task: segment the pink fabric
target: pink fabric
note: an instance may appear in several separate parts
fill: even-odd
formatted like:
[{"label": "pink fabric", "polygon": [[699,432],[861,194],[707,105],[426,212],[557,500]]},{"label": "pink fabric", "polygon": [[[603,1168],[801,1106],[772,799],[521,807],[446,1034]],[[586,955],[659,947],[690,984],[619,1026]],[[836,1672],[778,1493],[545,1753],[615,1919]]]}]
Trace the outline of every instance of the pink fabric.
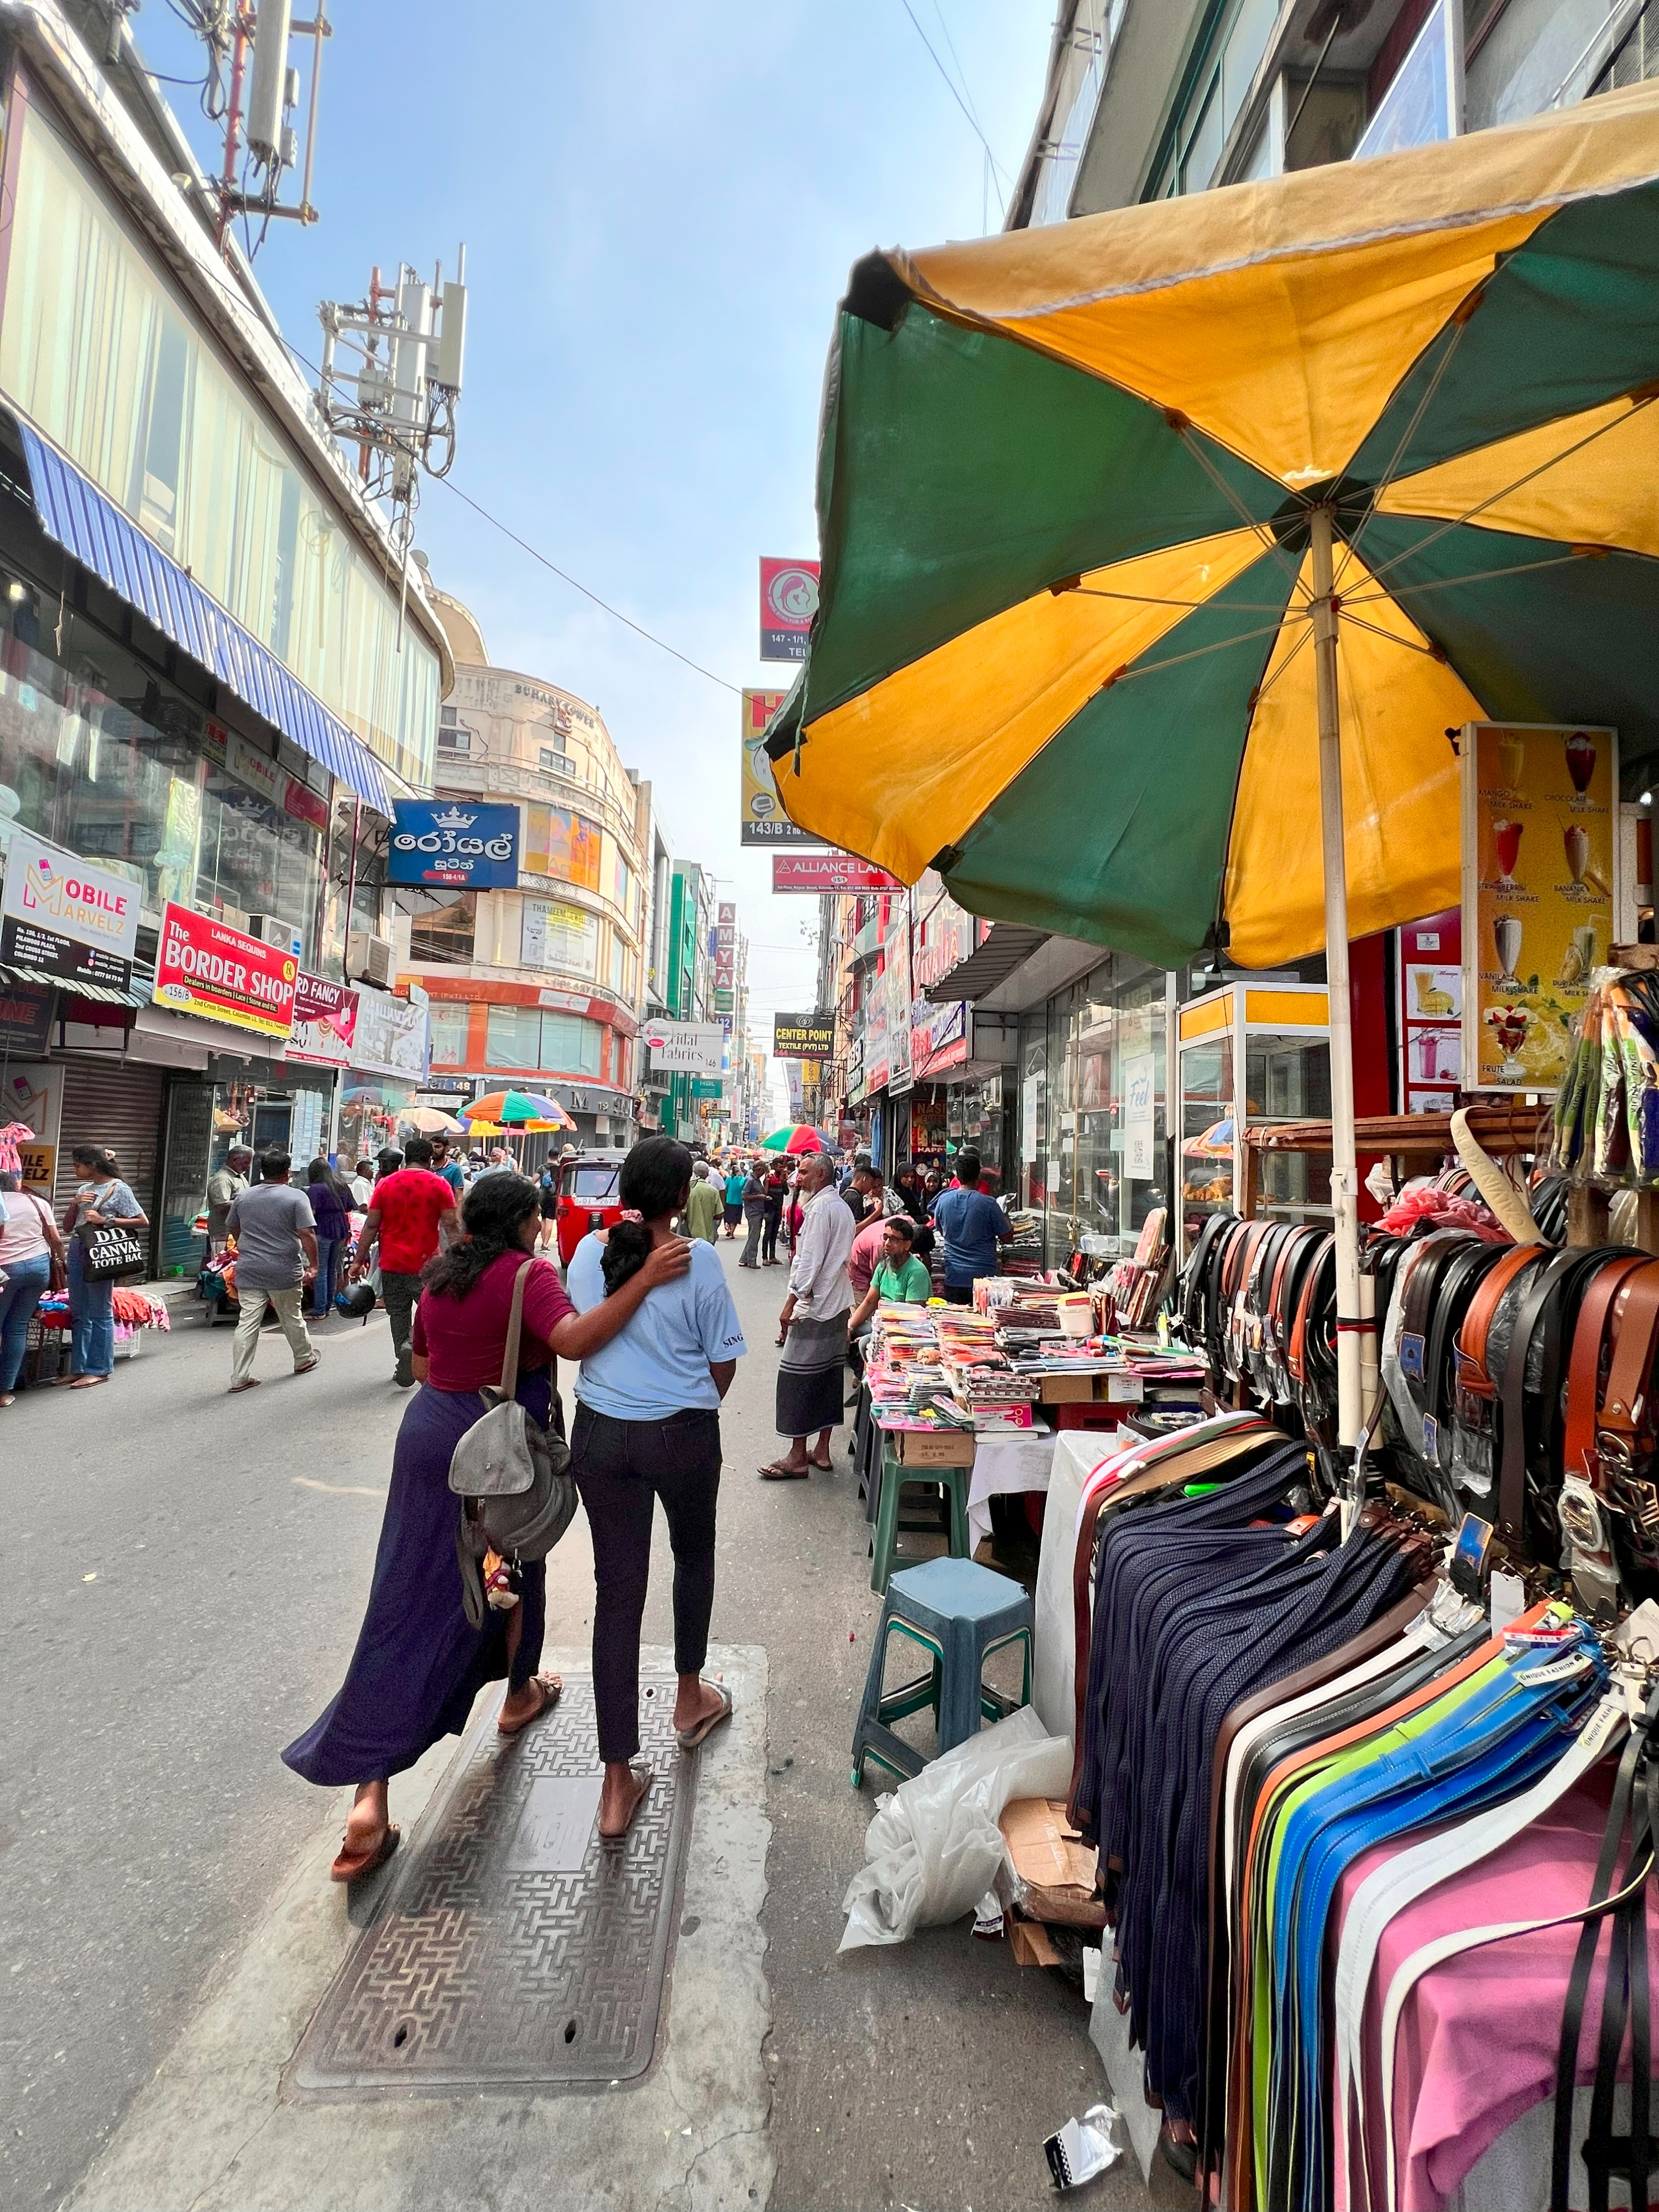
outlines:
[{"label": "pink fabric", "polygon": [[[1449,2197],[1497,2138],[1528,2111],[1553,2096],[1556,2055],[1567,1983],[1580,1929],[1573,1924],[1500,1941],[1442,1963],[1419,1979],[1401,2011],[1396,2043],[1395,2096],[1395,2154],[1401,2212],[1443,2212]],[[1366,1998],[1363,2039],[1367,2149],[1375,2195],[1381,2192],[1388,2166],[1379,2070],[1382,1999],[1397,1969],[1421,1947],[1455,1930],[1580,1910],[1588,1900],[1609,1801],[1613,1768],[1609,1761],[1560,1801],[1550,1814],[1480,1864],[1419,1899],[1388,1925]],[[1335,2180],[1337,2212],[1365,2212],[1359,2161],[1346,2141],[1351,2113],[1340,2116]],[[1406,1845],[1403,1841],[1375,1848],[1359,1858],[1343,1877],[1333,1919],[1334,1943],[1356,1891],[1370,1873]],[[1579,2082],[1593,2080],[1601,2016],[1600,1989],[1593,1984],[1580,2042]],[[1651,1886],[1647,1895],[1650,1974],[1659,1990],[1659,1926]],[[1620,2079],[1630,2078],[1626,2051]]]}]

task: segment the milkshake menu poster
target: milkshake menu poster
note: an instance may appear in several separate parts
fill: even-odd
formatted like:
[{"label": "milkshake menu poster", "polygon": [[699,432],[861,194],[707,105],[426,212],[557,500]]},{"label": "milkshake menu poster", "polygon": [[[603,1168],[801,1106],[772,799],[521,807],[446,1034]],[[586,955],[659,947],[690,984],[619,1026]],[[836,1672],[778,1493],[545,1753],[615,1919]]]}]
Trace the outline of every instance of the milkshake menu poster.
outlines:
[{"label": "milkshake menu poster", "polygon": [[1592,970],[1607,961],[1613,935],[1616,732],[1587,726],[1476,724],[1461,732],[1463,804],[1463,1065],[1466,1088],[1545,1092],[1557,1087],[1565,1070],[1572,1029],[1584,1002]]}]

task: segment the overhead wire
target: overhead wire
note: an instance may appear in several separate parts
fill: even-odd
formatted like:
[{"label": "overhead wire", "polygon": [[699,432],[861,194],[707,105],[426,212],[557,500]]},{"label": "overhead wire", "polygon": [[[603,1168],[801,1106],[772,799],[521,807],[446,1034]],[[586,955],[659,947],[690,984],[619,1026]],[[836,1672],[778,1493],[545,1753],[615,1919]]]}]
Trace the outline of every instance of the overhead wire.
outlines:
[{"label": "overhead wire", "polygon": [[[901,0],[901,3],[939,73],[946,85],[962,113],[982,146],[994,169],[1012,185],[1013,180],[998,160],[989,141],[933,45],[908,0]],[[999,187],[998,193],[1000,210],[1006,209],[1006,199]]]}]

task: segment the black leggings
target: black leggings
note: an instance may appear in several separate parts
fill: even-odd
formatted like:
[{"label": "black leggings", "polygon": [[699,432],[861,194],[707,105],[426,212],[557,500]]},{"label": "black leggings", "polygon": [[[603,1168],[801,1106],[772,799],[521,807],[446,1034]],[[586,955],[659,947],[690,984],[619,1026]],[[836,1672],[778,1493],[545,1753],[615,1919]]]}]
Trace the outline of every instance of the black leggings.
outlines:
[{"label": "black leggings", "polygon": [[674,1559],[675,1669],[678,1674],[700,1672],[706,1658],[714,1583],[716,1506],[721,1460],[719,1416],[714,1410],[688,1409],[661,1421],[626,1422],[580,1406],[571,1438],[572,1470],[589,1521],[594,1556],[596,1596],[592,1654],[600,1757],[607,1763],[629,1760],[639,1750],[638,1682],[641,1626],[648,1581],[653,1497],[662,1499]]},{"label": "black leggings", "polygon": [[775,1212],[769,1210],[764,1218],[761,1255],[763,1264],[776,1261],[776,1250],[779,1233],[781,1224],[781,1212]]}]

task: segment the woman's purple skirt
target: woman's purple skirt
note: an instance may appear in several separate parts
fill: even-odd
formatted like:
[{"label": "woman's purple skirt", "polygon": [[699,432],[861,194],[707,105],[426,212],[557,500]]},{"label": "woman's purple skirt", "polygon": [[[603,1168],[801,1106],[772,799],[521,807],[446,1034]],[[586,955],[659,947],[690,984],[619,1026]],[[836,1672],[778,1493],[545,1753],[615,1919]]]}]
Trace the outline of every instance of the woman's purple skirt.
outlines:
[{"label": "woman's purple skirt", "polygon": [[[481,1687],[509,1674],[506,1643],[508,1613],[490,1611],[481,1631],[470,1627],[465,1616],[454,1538],[460,1504],[447,1485],[454,1445],[486,1410],[479,1394],[442,1392],[422,1384],[400,1423],[368,1608],[342,1688],[312,1727],[282,1753],[284,1762],[304,1778],[324,1787],[382,1779],[411,1766],[441,1736],[462,1731]],[[522,1626],[508,1686],[517,1689],[538,1670],[544,1632],[545,1569],[538,1561],[520,1568]],[[520,1376],[518,1399],[537,1421],[547,1422],[550,1401],[550,1377],[546,1372]]]}]

